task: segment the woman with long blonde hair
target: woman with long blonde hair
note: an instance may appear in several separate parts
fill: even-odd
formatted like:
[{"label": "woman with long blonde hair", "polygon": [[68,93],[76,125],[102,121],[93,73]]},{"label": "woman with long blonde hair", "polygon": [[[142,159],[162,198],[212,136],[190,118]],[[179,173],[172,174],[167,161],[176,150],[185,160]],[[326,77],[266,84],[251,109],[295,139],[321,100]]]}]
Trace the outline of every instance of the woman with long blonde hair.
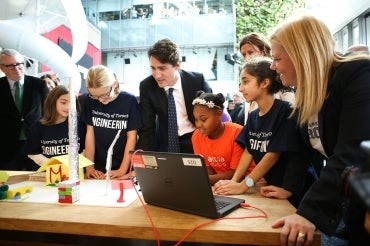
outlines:
[{"label": "woman with long blonde hair", "polygon": [[343,234],[349,245],[370,245],[370,236],[364,229],[365,207],[348,196],[346,175],[352,166],[361,169],[368,158],[367,154],[360,148],[360,142],[370,139],[370,56],[363,54],[347,56],[341,56],[335,49],[335,42],[329,29],[323,22],[312,16],[303,15],[286,21],[279,25],[270,36],[273,60],[271,68],[277,71],[284,85],[296,87],[295,101],[293,105],[293,112],[298,118],[298,122],[310,154],[319,154],[326,159],[326,164],[322,169],[319,179],[314,183],[301,202],[295,214],[287,216],[276,221],[272,227],[282,227],[281,234],[281,245],[308,245],[312,243],[314,231],[317,229],[328,235],[334,235],[338,225],[343,218],[345,226]]}]

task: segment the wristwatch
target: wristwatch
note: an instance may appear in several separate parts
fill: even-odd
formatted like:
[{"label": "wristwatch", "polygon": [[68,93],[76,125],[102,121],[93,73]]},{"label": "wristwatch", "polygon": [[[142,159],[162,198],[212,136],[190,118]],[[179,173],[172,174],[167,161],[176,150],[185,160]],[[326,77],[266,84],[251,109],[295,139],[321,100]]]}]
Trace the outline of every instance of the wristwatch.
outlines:
[{"label": "wristwatch", "polygon": [[245,180],[245,182],[247,186],[248,187],[250,187],[248,188],[254,187],[254,183],[253,179],[248,176],[247,176]]}]

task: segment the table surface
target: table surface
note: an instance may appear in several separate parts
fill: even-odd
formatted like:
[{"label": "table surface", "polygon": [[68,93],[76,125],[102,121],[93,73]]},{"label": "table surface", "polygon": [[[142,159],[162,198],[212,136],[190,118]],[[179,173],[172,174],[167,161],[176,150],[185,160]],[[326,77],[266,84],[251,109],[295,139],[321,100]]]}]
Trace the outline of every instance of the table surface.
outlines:
[{"label": "table surface", "polygon": [[[104,237],[157,240],[145,209],[139,199],[127,207],[122,208],[74,205],[68,204],[56,204],[16,202],[0,202],[0,230],[13,230],[30,232],[59,233],[77,235],[91,235]],[[190,234],[184,241],[189,242],[231,244],[268,245],[279,245],[280,229],[274,229],[270,226],[276,219],[295,212],[295,208],[286,200],[273,199],[262,197],[257,191],[247,194],[235,196],[243,199],[252,206],[261,209],[267,213],[268,218],[251,218],[254,216],[261,216],[261,212],[253,208],[239,208],[217,222],[208,224],[199,228]],[[178,242],[196,226],[212,221],[207,218],[158,207],[146,205],[153,222],[158,231],[159,240],[172,241]],[[21,173],[24,175],[11,177],[12,181],[22,181],[27,177],[27,173]],[[320,245],[320,234],[316,232],[313,245]],[[246,216],[250,218],[239,219]]]}]

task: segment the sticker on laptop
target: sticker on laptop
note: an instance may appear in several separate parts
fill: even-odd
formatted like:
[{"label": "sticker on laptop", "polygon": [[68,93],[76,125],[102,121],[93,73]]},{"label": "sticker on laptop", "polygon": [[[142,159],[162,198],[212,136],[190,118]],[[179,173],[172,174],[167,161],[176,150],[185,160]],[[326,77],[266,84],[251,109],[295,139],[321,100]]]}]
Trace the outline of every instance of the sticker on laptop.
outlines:
[{"label": "sticker on laptop", "polygon": [[158,169],[158,164],[155,156],[143,155],[142,156],[144,162],[145,168],[156,169]]},{"label": "sticker on laptop", "polygon": [[141,155],[137,154],[133,154],[131,158],[134,167],[145,168],[143,159]]},{"label": "sticker on laptop", "polygon": [[198,158],[182,158],[183,162],[184,165],[187,166],[202,166],[201,160]]}]

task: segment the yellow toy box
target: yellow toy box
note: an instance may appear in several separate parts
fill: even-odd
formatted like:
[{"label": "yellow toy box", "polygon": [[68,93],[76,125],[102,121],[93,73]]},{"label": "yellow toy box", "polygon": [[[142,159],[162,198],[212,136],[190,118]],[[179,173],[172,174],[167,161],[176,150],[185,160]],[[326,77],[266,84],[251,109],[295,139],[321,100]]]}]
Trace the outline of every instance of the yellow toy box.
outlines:
[{"label": "yellow toy box", "polygon": [[[56,184],[65,180],[69,180],[69,158],[68,153],[67,155],[63,155],[57,156],[51,158],[40,167],[37,171],[40,172],[46,171],[46,183],[49,184]],[[79,160],[78,158],[79,166],[79,171],[78,169],[79,176],[79,180],[83,180],[84,178],[84,172],[83,168],[90,165],[95,164],[85,157],[83,155],[79,154]]]}]

